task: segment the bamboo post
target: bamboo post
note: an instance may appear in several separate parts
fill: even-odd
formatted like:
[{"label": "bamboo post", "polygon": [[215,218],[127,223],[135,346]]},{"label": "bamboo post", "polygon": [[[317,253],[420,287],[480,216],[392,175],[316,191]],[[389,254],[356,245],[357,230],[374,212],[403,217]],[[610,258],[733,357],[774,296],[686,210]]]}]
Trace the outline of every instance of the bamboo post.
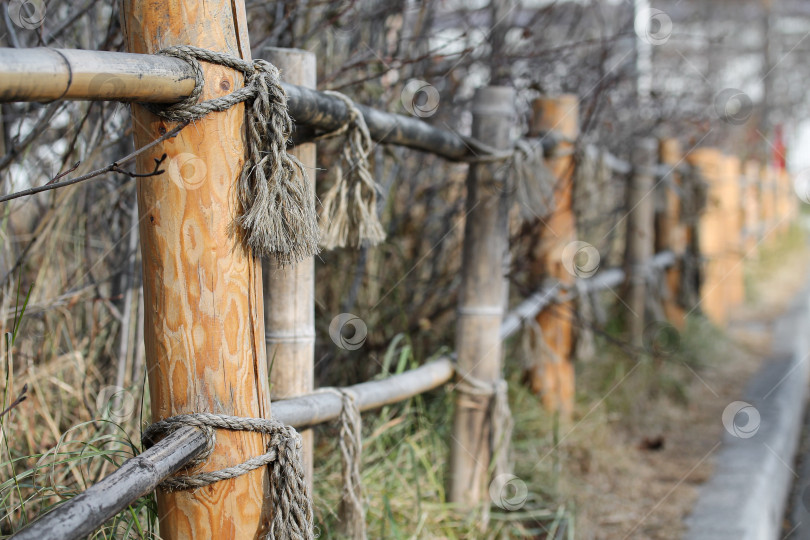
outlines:
[{"label": "bamboo post", "polygon": [[[575,218],[572,206],[573,198],[573,142],[579,133],[579,103],[576,95],[566,94],[555,98],[548,97],[536,99],[532,104],[532,119],[529,135],[535,138],[549,131],[563,136],[547,164],[558,181],[555,191],[556,207],[544,224],[539,234],[534,274],[555,279],[564,287],[572,287],[577,277],[567,270],[564,259],[564,249],[576,239]],[[540,395],[544,406],[548,411],[557,412],[564,418],[570,418],[573,412],[575,380],[574,368],[571,357],[573,352],[572,301],[567,301],[553,306],[540,312],[536,318],[550,353],[548,357],[535,358],[533,364],[528,367],[525,375],[532,392]]]},{"label": "bamboo post", "polygon": [[655,252],[670,251],[676,256],[676,263],[665,271],[666,287],[669,295],[664,301],[664,312],[667,319],[672,325],[682,331],[685,326],[685,309],[680,304],[678,299],[681,282],[681,268],[680,263],[687,250],[687,229],[681,218],[681,199],[677,191],[681,183],[680,175],[675,169],[682,159],[682,153],[680,142],[674,138],[659,140],[659,160],[667,169],[671,178],[671,183],[663,182],[656,188],[664,191],[662,212],[656,217]]},{"label": "bamboo post", "polygon": [[[314,299],[314,257],[287,268],[279,268],[275,262],[267,260],[263,262],[266,345],[272,400],[279,400],[309,393],[314,389],[314,356],[315,334]],[[316,57],[312,52],[294,49],[266,48],[264,57],[278,67],[285,81],[297,85],[314,88],[316,84]],[[299,158],[310,175],[314,176],[316,169],[316,143],[307,143],[294,146],[290,153]],[[312,483],[312,456],[313,432],[307,431],[302,433],[303,453],[308,481]],[[312,199],[316,198],[313,183]]]},{"label": "bamboo post", "polygon": [[[459,301],[456,346],[459,377],[462,385],[469,386],[470,382],[464,383],[465,376],[489,385],[501,378],[501,352],[500,326],[503,315],[503,294],[505,283],[502,264],[508,250],[508,198],[505,190],[496,183],[503,180],[495,177],[495,172],[503,169],[501,164],[471,164],[467,184],[467,213],[464,233],[462,275]],[[488,494],[489,467],[492,454],[490,439],[492,429],[489,412],[492,396],[459,391],[456,395],[456,406],[451,447],[449,499],[470,508],[481,506]],[[491,86],[478,89],[473,100],[473,137],[501,149],[510,149],[515,114],[514,109],[515,92],[513,88]]]},{"label": "bamboo post", "polygon": [[724,279],[725,271],[723,258],[726,247],[726,222],[722,206],[723,154],[717,148],[699,148],[691,152],[688,157],[689,163],[695,167],[708,184],[706,209],[699,219],[699,251],[704,260],[704,276],[700,298],[701,309],[711,321],[720,326],[725,324],[728,312],[725,297]]},{"label": "bamboo post", "polygon": [[[210,114],[182,131],[177,137],[164,141],[138,157],[139,172],[153,171],[155,159],[166,153],[167,174],[137,180],[145,303],[145,339],[153,421],[181,413],[208,412],[263,418],[270,417],[269,389],[265,354],[261,264],[229,232],[237,207],[234,187],[244,161],[243,132],[244,108],[241,104],[223,112]],[[266,469],[262,467],[237,478],[218,482],[201,489],[157,494],[161,538],[254,538],[266,534],[272,514]],[[250,49],[243,1],[214,0],[202,3],[177,0],[154,2],[124,0],[122,18],[129,52],[152,53],[171,45],[190,44],[250,59]],[[264,453],[268,438],[254,432],[218,431],[215,448],[200,470],[209,471],[232,466]],[[202,100],[225,95],[242,86],[243,75],[228,68],[202,63],[206,81]],[[135,145],[140,148],[174,127],[138,105],[132,105]]]},{"label": "bamboo post", "polygon": [[634,149],[632,160],[634,169],[627,189],[627,234],[625,254],[626,294],[626,303],[628,308],[627,325],[632,345],[638,348],[642,348],[645,325],[646,279],[647,270],[644,266],[652,260],[654,245],[654,201],[653,192],[655,181],[654,169],[657,162],[658,142],[650,138],[643,138],[638,141]]}]

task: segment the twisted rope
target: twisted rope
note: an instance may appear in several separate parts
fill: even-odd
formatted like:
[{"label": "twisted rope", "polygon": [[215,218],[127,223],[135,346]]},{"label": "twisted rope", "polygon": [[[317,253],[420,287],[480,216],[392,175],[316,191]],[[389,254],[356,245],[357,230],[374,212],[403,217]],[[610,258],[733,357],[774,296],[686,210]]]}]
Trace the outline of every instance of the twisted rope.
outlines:
[{"label": "twisted rope", "polygon": [[[377,214],[377,196],[382,190],[370,174],[368,157],[372,149],[372,140],[363,115],[349,97],[334,91],[323,92],[344,101],[349,114],[348,121],[336,130],[319,136],[315,141],[346,134],[346,141],[343,146],[341,157],[335,169],[335,181],[325,195],[322,203],[321,224],[321,245],[327,249],[349,246],[355,247],[376,245],[385,239],[385,233]],[[344,174],[344,164],[348,169]]]},{"label": "twisted rope", "polygon": [[[225,111],[240,103],[246,103],[246,157],[237,185],[237,200],[241,208],[235,221],[236,229],[252,252],[258,256],[274,256],[281,265],[293,263],[318,253],[319,232],[314,200],[311,195],[310,180],[301,162],[286,151],[293,127],[287,106],[287,97],[280,83],[280,74],[276,67],[264,60],[246,61],[231,55],[191,46],[175,46],[160,50],[158,54],[179,58],[189,63],[195,73],[196,84],[192,95],[181,103],[165,106],[143,104],[146,108],[161,117],[171,121],[194,121],[214,112]],[[227,95],[198,103],[205,83],[200,61],[221,65],[242,72],[246,78],[244,86]]]},{"label": "twisted rope", "polygon": [[215,444],[215,429],[256,432],[270,435],[270,440],[265,454],[251,458],[241,464],[214,471],[168,477],[159,486],[166,491],[196,489],[219,481],[232,479],[264,466],[270,466],[270,479],[272,487],[273,518],[267,538],[289,540],[314,540],[312,502],[305,476],[301,454],[302,443],[300,435],[291,427],[274,420],[241,417],[208,413],[195,413],[174,416],[151,424],[143,433],[142,441],[145,448],[150,447],[158,436],[167,434],[183,426],[192,426],[202,429],[210,440],[204,452],[190,466],[198,465],[209,456]]},{"label": "twisted rope", "polygon": [[353,392],[340,388],[327,387],[315,391],[334,393],[341,398],[342,406],[339,418],[340,426],[340,436],[339,445],[341,452],[343,483],[343,490],[339,514],[340,518],[342,533],[345,537],[357,540],[365,540],[367,537],[365,519],[365,510],[362,491],[362,483],[360,471],[361,465],[362,441],[362,420],[356,396]]},{"label": "twisted rope", "polygon": [[[513,428],[513,421],[508,402],[508,383],[503,379],[492,381],[484,381],[473,376],[469,373],[463,374],[457,365],[456,370],[458,378],[454,390],[464,395],[486,397],[490,398],[488,406],[490,417],[490,446],[492,450],[493,476],[511,473],[511,464],[509,458],[509,443],[511,439]],[[475,408],[479,407],[477,403],[469,401],[465,405]]]},{"label": "twisted rope", "polygon": [[539,218],[544,218],[550,214],[555,206],[555,176],[545,163],[543,147],[539,142],[533,146],[529,141],[521,139],[515,142],[515,149],[510,164],[510,182],[514,187],[522,221],[532,221]]}]

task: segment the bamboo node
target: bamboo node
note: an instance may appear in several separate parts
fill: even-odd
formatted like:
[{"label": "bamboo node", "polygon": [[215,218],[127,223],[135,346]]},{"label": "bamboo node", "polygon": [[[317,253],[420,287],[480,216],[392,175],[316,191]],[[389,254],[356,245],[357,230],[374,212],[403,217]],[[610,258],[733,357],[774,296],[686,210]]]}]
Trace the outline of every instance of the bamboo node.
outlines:
[{"label": "bamboo node", "polygon": [[295,429],[274,419],[249,418],[209,413],[192,413],[173,416],[149,425],[141,437],[145,449],[154,444],[156,438],[185,426],[192,426],[204,430],[209,440],[207,447],[187,468],[197,466],[208,458],[215,444],[215,429],[256,432],[270,435],[270,440],[265,454],[251,458],[241,464],[214,471],[168,477],[158,486],[167,491],[195,489],[224,480],[232,479],[264,466],[269,466],[270,480],[272,486],[273,518],[267,538],[314,540],[312,500],[306,479],[301,455],[302,439]]}]

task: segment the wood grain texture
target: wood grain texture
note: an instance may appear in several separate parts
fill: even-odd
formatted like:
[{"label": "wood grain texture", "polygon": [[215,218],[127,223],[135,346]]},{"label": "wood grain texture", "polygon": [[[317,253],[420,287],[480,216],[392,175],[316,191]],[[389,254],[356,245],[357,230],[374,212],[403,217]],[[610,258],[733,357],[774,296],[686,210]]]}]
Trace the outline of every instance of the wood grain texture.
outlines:
[{"label": "wood grain texture", "polygon": [[[271,395],[273,400],[285,399],[309,393],[314,389],[314,356],[315,334],[314,297],[314,256],[282,269],[273,261],[265,260],[263,264],[265,320],[267,355],[270,373]],[[266,48],[261,56],[278,67],[285,82],[311,88],[315,88],[317,71],[315,55],[311,52],[294,49]],[[297,145],[289,152],[298,157],[313,180],[316,171],[316,145],[311,143]],[[312,460],[313,434],[310,429],[302,433],[305,468],[308,481],[312,485],[313,464]],[[311,195],[315,199],[314,180]]]},{"label": "wood grain texture", "polygon": [[[557,132],[566,139],[558,145],[556,154],[546,161],[557,181],[555,210],[539,229],[537,247],[533,255],[536,264],[533,272],[537,277],[550,276],[566,286],[574,285],[575,277],[563,265],[563,251],[568,244],[576,240],[575,216],[573,210],[573,157],[569,153],[573,146],[569,141],[577,138],[579,130],[578,98],[574,95],[563,95],[553,98],[539,98],[532,103],[533,115],[529,136],[536,136],[549,131]],[[571,301],[551,306],[538,314],[536,320],[543,332],[543,337],[556,358],[537,358],[527,369],[525,375],[531,390],[540,395],[546,410],[559,412],[563,418],[569,418],[573,412],[575,376],[572,360],[573,346],[573,329],[571,319],[574,307]]]},{"label": "wood grain texture", "polygon": [[[498,186],[495,176],[498,164],[471,165],[467,183],[467,209],[463,246],[462,277],[459,299],[456,346],[459,379],[468,376],[488,383],[501,379],[502,345],[500,334],[505,286],[504,261],[508,254],[508,197],[503,188]],[[492,452],[490,445],[491,424],[489,411],[491,396],[457,393],[450,457],[450,480],[448,496],[451,501],[463,504],[469,510],[484,509],[484,521],[490,501],[488,497],[489,469]],[[484,87],[477,91],[473,101],[473,137],[502,150],[511,147],[510,133],[514,122],[514,89],[507,87]]]},{"label": "wood grain texture", "polygon": [[700,294],[700,309],[711,321],[720,326],[724,326],[728,315],[724,277],[727,269],[724,258],[727,242],[726,218],[723,209],[724,157],[718,148],[699,148],[690,152],[686,160],[697,169],[701,177],[708,183],[706,209],[699,218],[698,237],[700,254],[704,259],[703,266],[703,282]]},{"label": "wood grain texture", "polygon": [[[211,114],[138,158],[138,170],[151,171],[154,158],[167,153],[166,175],[138,180],[141,245],[143,257],[145,313],[145,341],[153,419],[200,411],[252,417],[270,417],[269,390],[265,355],[261,264],[230,233],[236,206],[234,184],[244,161],[243,133],[244,107],[240,105],[224,112]],[[197,490],[157,495],[161,537],[168,539],[207,538],[257,538],[267,531],[271,514],[266,470],[262,468],[232,480],[219,482]],[[237,0],[140,2],[124,0],[122,16],[129,52],[150,53],[171,45],[188,44],[224,52],[249,59],[250,50],[244,28],[244,6]],[[237,464],[265,452],[266,438],[255,433],[218,431],[216,449],[202,469],[214,470]],[[220,66],[203,64],[206,81],[203,99],[224,95],[243,84],[242,75]],[[143,146],[173,126],[133,104],[133,120],[136,146]]]}]

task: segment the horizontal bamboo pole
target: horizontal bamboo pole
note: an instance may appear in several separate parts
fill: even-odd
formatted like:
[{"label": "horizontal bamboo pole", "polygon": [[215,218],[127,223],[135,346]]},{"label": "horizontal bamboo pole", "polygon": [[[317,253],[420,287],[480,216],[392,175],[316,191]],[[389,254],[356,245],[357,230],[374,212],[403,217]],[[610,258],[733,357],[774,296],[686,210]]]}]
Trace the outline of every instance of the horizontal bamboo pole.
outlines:
[{"label": "horizontal bamboo pole", "polygon": [[[55,49],[20,49],[0,48],[0,102],[21,101],[46,101],[58,99],[175,102],[189,96],[194,86],[193,74],[188,64],[175,58],[159,55]],[[468,138],[453,131],[437,128],[417,118],[378,110],[357,104],[366,121],[372,138],[377,142],[402,146],[429,152],[453,161],[458,161],[488,153],[475,148]],[[283,82],[282,86],[287,94],[290,114],[298,125],[293,137],[296,144],[312,141],[316,131],[333,131],[349,121],[349,110],[341,99],[304,87]],[[546,153],[550,152],[557,143],[552,135],[541,140]]]},{"label": "horizontal bamboo pole", "polygon": [[[206,445],[206,439],[200,430],[188,427],[170,434],[140,455],[125,462],[119,469],[89,488],[82,494],[62,504],[13,536],[15,540],[38,540],[45,538],[72,540],[88,535],[141,496],[153,490],[164,479],[184,466]],[[382,380],[365,382],[347,388],[357,396],[357,403],[362,412],[399,402],[434,389],[450,381],[454,374],[454,364],[452,358],[444,357],[420,367]],[[313,394],[272,402],[273,416],[283,423],[302,429],[335,420],[339,417],[342,407],[341,397],[329,392],[317,392]],[[533,294],[507,315],[501,326],[501,336],[504,340],[517,332],[523,320],[534,317],[544,307],[559,300],[561,293],[566,301],[575,298],[577,288],[563,291],[558,284]],[[624,271],[618,267],[602,271],[585,281],[585,291],[592,292],[616,286],[624,281]],[[655,268],[665,268],[674,264],[676,258],[672,252],[660,252],[651,260],[650,265]]]},{"label": "horizontal bamboo pole", "polygon": [[188,63],[177,58],[127,53],[64,49],[37,48],[31,49],[0,48],[0,102],[23,101],[49,101],[59,99],[127,101],[146,101],[158,103],[173,103],[186,97],[194,90],[195,80],[193,71]]},{"label": "horizontal bamboo pole", "polygon": [[[206,446],[206,438],[202,431],[192,427],[184,427],[167,436],[140,455],[128,460],[117,470],[92,486],[82,494],[65,502],[13,536],[14,540],[41,540],[45,538],[57,540],[74,540],[85,537],[140,497],[154,490],[161,481],[180,469]],[[362,383],[346,388],[357,396],[357,404],[362,412],[401,401],[436,388],[449,381],[454,375],[453,361],[445,357],[415,369],[383,380]],[[342,397],[330,392],[317,393],[272,403],[273,416],[281,422],[301,429],[337,419],[342,411]]]},{"label": "horizontal bamboo pole", "polygon": [[180,469],[200,453],[207,443],[207,438],[201,430],[188,426],[180,428],[141,454],[128,460],[118,469],[77,496],[60,505],[11,537],[16,540],[41,540],[45,538],[56,540],[71,540],[86,537],[137,499],[151,492],[167,477]]}]

